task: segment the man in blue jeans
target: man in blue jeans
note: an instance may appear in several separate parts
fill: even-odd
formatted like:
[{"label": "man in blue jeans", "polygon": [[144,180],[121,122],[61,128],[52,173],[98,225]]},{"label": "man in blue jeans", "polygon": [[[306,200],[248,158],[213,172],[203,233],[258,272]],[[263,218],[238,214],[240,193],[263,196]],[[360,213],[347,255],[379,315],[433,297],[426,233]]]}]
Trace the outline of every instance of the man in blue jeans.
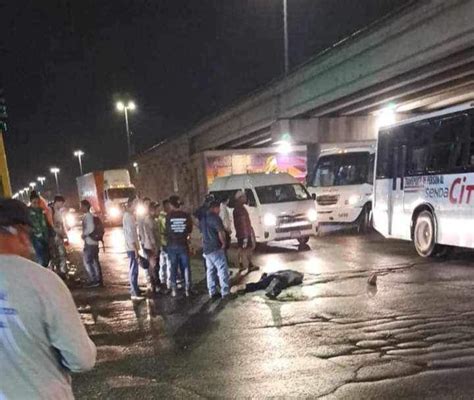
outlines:
[{"label": "man in blue jeans", "polygon": [[135,203],[135,199],[129,199],[125,207],[125,211],[123,217],[123,231],[127,255],[130,261],[129,266],[129,276],[131,299],[133,301],[143,300],[145,298],[141,294],[138,285],[138,277],[139,265],[138,261],[139,251],[139,244],[137,228],[137,224],[133,212]]},{"label": "man in blue jeans", "polygon": [[83,258],[84,266],[88,275],[89,281],[89,287],[97,287],[103,285],[101,266],[99,260],[99,242],[93,239],[91,236],[95,230],[94,217],[90,210],[91,210],[91,206],[90,202],[86,200],[81,200],[81,209],[84,213],[84,217],[82,223],[82,238],[84,242]]},{"label": "man in blue jeans", "polygon": [[206,214],[200,222],[200,225],[203,237],[203,251],[206,262],[207,282],[209,295],[212,299],[217,296],[217,277],[220,287],[221,297],[226,298],[230,294],[229,271],[226,254],[225,253],[227,241],[225,228],[222,220],[219,215],[220,211],[220,203],[217,201],[212,201]]},{"label": "man in blue jeans", "polygon": [[185,281],[185,294],[188,298],[191,294],[191,284],[192,286],[188,240],[193,226],[191,216],[186,212],[180,209],[182,204],[179,197],[174,195],[169,198],[170,211],[167,215],[166,220],[167,250],[168,255],[171,266],[170,271],[170,279],[171,283],[172,297],[177,297],[177,276],[178,266],[181,270]]}]

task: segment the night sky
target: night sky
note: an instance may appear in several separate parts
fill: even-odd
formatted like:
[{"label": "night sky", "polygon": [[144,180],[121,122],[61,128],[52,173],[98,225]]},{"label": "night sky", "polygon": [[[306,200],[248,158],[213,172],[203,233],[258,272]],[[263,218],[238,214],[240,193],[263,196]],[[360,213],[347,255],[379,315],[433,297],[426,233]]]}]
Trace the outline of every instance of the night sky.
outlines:
[{"label": "night sky", "polygon": [[[72,153],[77,147],[85,151],[84,166],[86,171],[119,166],[127,160],[123,116],[115,110],[116,99],[133,99],[139,108],[130,117],[135,146],[138,152],[167,137],[175,136],[204,116],[220,109],[252,90],[282,75],[283,69],[283,51],[282,0],[44,0],[40,1],[4,0],[0,3],[1,63],[0,87],[4,87],[9,116],[9,130],[6,140],[13,190],[18,190],[39,175],[45,175],[53,183],[49,168],[54,165],[61,168],[60,179],[63,191],[69,193],[74,190],[74,176],[78,174],[78,164]],[[289,20],[290,64],[294,68],[313,55],[402,5],[406,0],[288,0]]]}]

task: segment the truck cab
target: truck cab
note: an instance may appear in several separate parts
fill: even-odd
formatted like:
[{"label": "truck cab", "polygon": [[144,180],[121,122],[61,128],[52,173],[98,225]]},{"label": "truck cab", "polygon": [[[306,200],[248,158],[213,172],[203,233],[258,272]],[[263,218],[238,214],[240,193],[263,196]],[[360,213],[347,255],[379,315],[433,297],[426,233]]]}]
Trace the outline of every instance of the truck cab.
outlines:
[{"label": "truck cab", "polygon": [[115,225],[121,224],[122,218],[122,204],[126,203],[128,199],[136,197],[136,190],[131,182],[128,170],[124,169],[97,171],[83,175],[77,178],[78,191],[80,200],[87,199],[91,204],[94,212],[102,217],[109,224]]},{"label": "truck cab", "polygon": [[316,166],[308,178],[308,190],[315,196],[318,215],[318,223],[323,224],[342,224],[351,225],[356,224],[360,232],[366,232],[371,226],[371,216],[373,192],[373,180],[375,156],[375,141],[369,141],[323,146]]}]

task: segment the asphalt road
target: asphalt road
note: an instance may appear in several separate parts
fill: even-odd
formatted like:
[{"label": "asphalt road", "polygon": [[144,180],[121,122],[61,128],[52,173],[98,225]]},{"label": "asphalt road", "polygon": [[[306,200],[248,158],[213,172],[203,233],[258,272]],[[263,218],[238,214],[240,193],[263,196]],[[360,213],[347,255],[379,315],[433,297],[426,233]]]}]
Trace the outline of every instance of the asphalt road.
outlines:
[{"label": "asphalt road", "polygon": [[[106,289],[74,289],[74,295],[92,338],[98,347],[98,363],[94,371],[73,377],[74,389],[78,399],[229,398],[261,398],[278,397],[340,399],[474,399],[474,271],[473,252],[459,252],[448,260],[428,261],[417,257],[410,243],[387,241],[376,234],[362,236],[346,233],[329,234],[311,241],[310,248],[300,251],[290,242],[271,245],[255,257],[262,270],[245,277],[243,282],[257,280],[261,273],[291,268],[305,273],[303,285],[285,290],[277,300],[269,300],[260,292],[244,295],[226,302],[210,302],[205,294],[201,262],[195,260],[193,273],[201,294],[190,299],[161,296],[134,304],[129,300],[127,289],[127,266],[119,229],[108,231],[106,239],[107,251],[102,256]],[[377,272],[377,286],[367,285],[367,278]]]}]

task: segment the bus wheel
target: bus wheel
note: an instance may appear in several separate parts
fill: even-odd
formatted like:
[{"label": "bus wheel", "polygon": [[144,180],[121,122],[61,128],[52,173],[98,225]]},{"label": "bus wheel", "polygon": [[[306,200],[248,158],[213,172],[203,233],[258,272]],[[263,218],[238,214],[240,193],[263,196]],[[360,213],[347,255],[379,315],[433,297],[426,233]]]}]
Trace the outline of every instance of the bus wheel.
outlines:
[{"label": "bus wheel", "polygon": [[434,218],[432,213],[428,211],[422,211],[417,217],[413,236],[415,247],[419,255],[423,257],[431,257],[435,255],[437,248],[435,238],[435,225]]},{"label": "bus wheel", "polygon": [[357,225],[357,229],[358,233],[364,234],[369,232],[372,227],[371,209],[369,205],[365,205],[361,212],[361,213],[358,218]]}]

